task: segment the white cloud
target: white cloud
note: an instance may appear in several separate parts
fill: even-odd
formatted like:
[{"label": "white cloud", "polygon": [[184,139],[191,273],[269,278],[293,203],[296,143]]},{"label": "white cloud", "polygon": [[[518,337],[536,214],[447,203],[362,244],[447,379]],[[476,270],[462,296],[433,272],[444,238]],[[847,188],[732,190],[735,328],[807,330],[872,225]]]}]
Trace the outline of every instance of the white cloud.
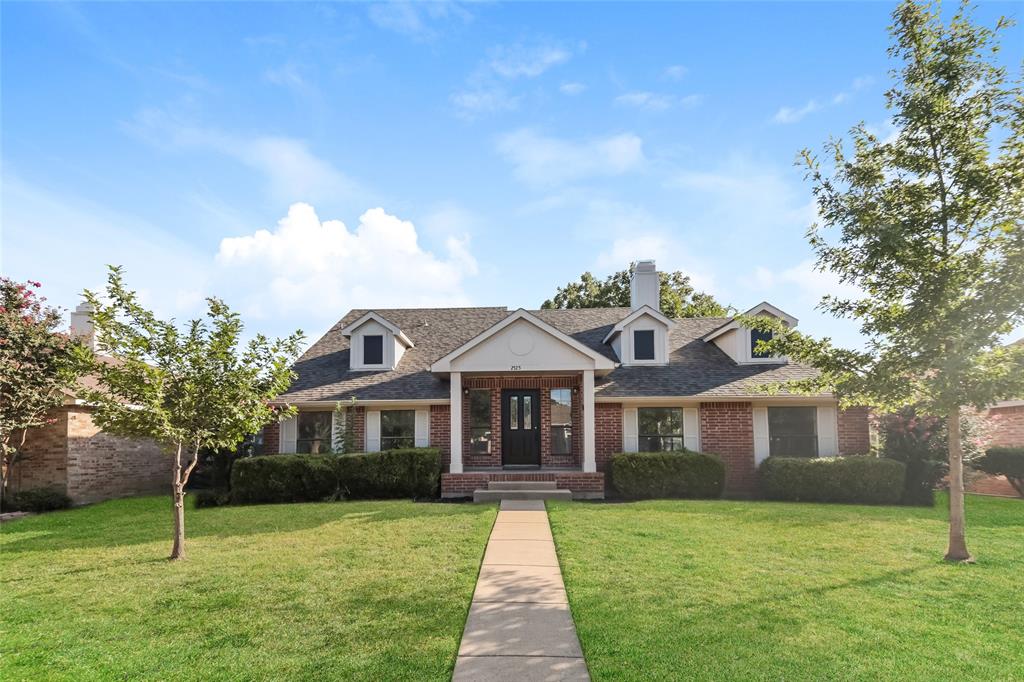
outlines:
[{"label": "white cloud", "polygon": [[687,109],[697,106],[703,101],[703,97],[697,94],[680,97],[668,94],[643,91],[636,91],[617,96],[614,100],[616,104],[654,111],[664,111],[676,107]]},{"label": "white cloud", "polygon": [[[798,122],[810,114],[821,110],[826,107],[816,99],[811,99],[802,107],[794,107],[784,106],[779,109],[773,117],[772,121],[779,124],[789,124]],[[847,101],[857,92],[872,84],[874,80],[869,76],[860,76],[853,80],[850,87],[831,96],[828,101],[831,106],[837,106]]]},{"label": "white cloud", "polygon": [[820,110],[821,106],[814,100],[810,100],[803,107],[795,108],[784,106],[777,111],[772,120],[776,123],[785,124],[797,123],[809,114]]},{"label": "white cloud", "polygon": [[216,259],[221,277],[232,281],[244,300],[243,311],[251,316],[292,318],[307,324],[330,324],[344,311],[354,307],[407,307],[465,305],[471,301],[465,289],[465,279],[477,273],[477,265],[465,238],[450,235],[446,241],[446,256],[440,257],[422,247],[415,226],[375,207],[362,214],[354,231],[338,220],[321,221],[312,205],[296,202],[274,230],[259,230],[247,236],[222,239]]},{"label": "white cloud", "polygon": [[578,82],[565,82],[559,88],[560,92],[566,95],[573,96],[583,93],[588,88],[585,84]]},{"label": "white cloud", "polygon": [[562,47],[553,45],[531,45],[516,44],[507,46],[497,46],[492,50],[488,65],[491,71],[498,76],[505,79],[534,78],[540,75],[552,67],[565,63],[571,58],[571,53]]},{"label": "white cloud", "polygon": [[305,141],[289,137],[269,136],[244,136],[188,124],[159,109],[148,109],[139,113],[133,121],[125,126],[130,132],[159,147],[176,151],[184,149],[206,149],[231,157],[264,175],[272,194],[281,201],[336,199],[365,195],[357,183],[336,168],[328,161],[313,154]]},{"label": "white cloud", "polygon": [[372,23],[380,28],[398,33],[417,40],[434,40],[439,32],[437,25],[446,20],[460,20],[464,23],[472,19],[471,13],[458,3],[441,0],[442,1],[420,2],[399,1],[370,3],[366,14]]},{"label": "white cloud", "polygon": [[688,73],[688,69],[682,65],[671,65],[665,69],[664,76],[672,80],[680,80]]},{"label": "white cloud", "polygon": [[616,176],[639,169],[645,162],[642,139],[632,133],[627,133],[583,140],[569,140],[541,135],[529,129],[521,129],[501,136],[498,141],[498,150],[514,167],[514,175],[523,182],[534,186],[556,185],[593,176]]},{"label": "white cloud", "polygon": [[458,116],[467,120],[474,120],[482,115],[514,110],[518,107],[520,97],[510,95],[503,87],[489,87],[457,92],[452,94],[451,101],[455,108]]},{"label": "white cloud", "polygon": [[301,91],[309,88],[308,83],[301,74],[297,65],[292,62],[287,62],[278,67],[267,69],[264,73],[264,79],[273,84],[290,88]]}]

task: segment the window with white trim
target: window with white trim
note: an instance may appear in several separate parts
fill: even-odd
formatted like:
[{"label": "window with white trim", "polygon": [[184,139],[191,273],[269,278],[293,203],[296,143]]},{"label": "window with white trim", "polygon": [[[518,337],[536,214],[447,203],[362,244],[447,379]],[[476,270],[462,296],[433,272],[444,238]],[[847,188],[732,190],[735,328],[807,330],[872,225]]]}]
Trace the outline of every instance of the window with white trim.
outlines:
[{"label": "window with white trim", "polygon": [[470,437],[470,453],[486,454],[491,452],[491,441],[492,437],[491,424],[491,389],[471,389],[469,393]]},{"label": "window with white trim", "polygon": [[550,445],[552,454],[561,455],[572,453],[572,388],[556,388],[550,390]]},{"label": "window with white trim", "polygon": [[384,339],[383,335],[376,334],[374,335],[365,335],[362,337],[363,349],[363,365],[382,365],[384,361],[384,349],[383,345]]},{"label": "window with white trim", "polygon": [[783,407],[768,407],[769,456],[814,458],[818,456],[817,409],[812,406],[787,406]]},{"label": "window with white trim", "polygon": [[633,352],[634,360],[641,361],[648,361],[656,359],[655,348],[655,330],[633,330]]},{"label": "window with white trim", "polygon": [[400,448],[412,448],[415,444],[415,410],[382,410],[380,413],[381,451]]},{"label": "window with white trim", "polygon": [[684,449],[682,408],[657,407],[649,408],[638,408],[638,444],[640,452],[680,451]]},{"label": "window with white trim", "polygon": [[296,452],[304,454],[315,454],[331,452],[332,430],[332,413],[325,411],[319,412],[299,412],[297,416],[297,427]]}]

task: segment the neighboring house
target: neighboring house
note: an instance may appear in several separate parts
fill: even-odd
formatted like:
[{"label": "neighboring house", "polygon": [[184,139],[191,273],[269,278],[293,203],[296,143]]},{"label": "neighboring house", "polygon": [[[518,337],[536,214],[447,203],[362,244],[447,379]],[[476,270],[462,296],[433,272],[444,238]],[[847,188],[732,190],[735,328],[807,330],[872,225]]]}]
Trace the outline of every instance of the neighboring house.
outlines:
[{"label": "neighboring house", "polygon": [[[69,392],[62,406],[52,411],[51,422],[44,426],[29,430],[18,461],[13,467],[8,487],[9,492],[42,488],[55,488],[67,494],[74,504],[85,504],[118,497],[169,492],[172,460],[153,440],[114,436],[103,432],[93,422],[92,409]],[[93,334],[88,305],[82,303],[71,316],[71,333],[78,335],[87,343],[92,344]],[[96,379],[93,375],[82,378],[82,384],[95,386]],[[112,358],[101,357],[101,361],[114,362]]]},{"label": "neighboring house", "polygon": [[[990,428],[990,446],[1024,447],[1024,398],[1001,401],[990,407],[987,412]],[[1004,476],[972,475],[965,486],[972,492],[1010,496],[1018,496],[1017,492]],[[1024,339],[1018,339],[1013,345],[1024,345]]]},{"label": "neighboring house", "polygon": [[[401,446],[436,446],[443,454],[442,496],[463,497],[495,480],[553,481],[579,498],[603,498],[608,460],[616,452],[689,449],[719,454],[727,465],[727,494],[748,495],[755,489],[757,464],[770,454],[812,456],[864,453],[870,448],[867,409],[840,410],[832,396],[765,395],[759,385],[806,377],[814,370],[754,353],[755,337],[731,318],[667,319],[659,310],[659,278],[653,261],[641,261],[632,276],[630,308],[512,311],[502,307],[351,310],[294,364],[298,379],[278,401],[298,406],[298,416],[264,429],[263,452],[310,452],[330,450],[336,402],[356,401],[346,414],[360,450],[374,451]],[[764,302],[747,312],[774,316],[795,327],[797,320]]]}]

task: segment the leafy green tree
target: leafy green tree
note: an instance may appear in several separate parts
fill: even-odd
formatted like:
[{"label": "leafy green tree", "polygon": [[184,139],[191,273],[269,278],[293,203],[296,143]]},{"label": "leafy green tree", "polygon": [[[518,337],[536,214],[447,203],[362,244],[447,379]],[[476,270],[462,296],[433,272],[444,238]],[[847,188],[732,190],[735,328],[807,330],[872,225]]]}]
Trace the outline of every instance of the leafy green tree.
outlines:
[{"label": "leafy green tree", "polygon": [[29,429],[48,424],[50,411],[63,403],[88,365],[87,351],[77,340],[56,331],[63,321],[60,311],[45,304],[45,299],[34,292],[42,285],[33,281],[22,283],[0,277],[0,504],[3,498],[12,469],[22,457],[22,449]]},{"label": "leafy green tree", "polygon": [[170,559],[184,558],[184,490],[203,450],[235,448],[249,433],[254,433],[270,421],[291,415],[293,409],[270,404],[272,399],[286,390],[294,377],[290,367],[297,356],[302,337],[301,331],[274,342],[259,334],[242,349],[240,340],[244,324],[221,300],[209,297],[206,319],[191,320],[182,331],[171,321],[162,321],[139,304],[136,294],[124,287],[121,268],[111,267],[104,297],[86,290],[85,299],[92,305],[98,350],[115,358],[114,362],[95,362],[93,368],[100,379],[100,388],[84,392],[87,400],[96,406],[94,420],[106,431],[120,435],[152,438],[166,447],[173,456],[171,488],[174,514],[174,538]]},{"label": "leafy green tree", "polygon": [[[593,276],[590,272],[584,272],[578,281],[570,282],[558,288],[555,296],[542,304],[542,309],[567,309],[613,307],[630,307],[630,282],[635,263],[631,263],[630,268],[612,274],[602,281]],[[670,273],[660,272],[660,311],[669,318],[704,317],[728,316],[729,310],[720,304],[709,294],[695,291],[688,276],[679,271]]]},{"label": "leafy green tree", "polygon": [[1010,23],[1002,19],[993,29],[973,24],[969,6],[963,3],[945,24],[936,5],[907,1],[894,10],[890,56],[900,63],[886,97],[896,131],[890,139],[880,140],[861,124],[852,129],[852,154],[836,139],[827,144],[828,164],[823,164],[808,151],[801,153],[813,184],[821,223],[808,231],[820,267],[864,291],[860,298],[824,297],[820,307],[833,315],[857,320],[867,341],[864,350],[846,350],[781,328],[767,320],[748,320],[751,326],[776,329],[775,337],[761,348],[818,367],[820,376],[793,386],[799,389],[835,391],[844,404],[869,404],[889,411],[912,404],[920,415],[941,416],[946,422],[950,483],[950,522],[947,561],[971,561],[964,532],[963,459],[960,431],[962,407],[981,408],[1024,391],[1024,347],[1004,347],[999,341],[1024,319],[1024,103],[1020,81],[1010,82],[996,59],[1000,34]]}]

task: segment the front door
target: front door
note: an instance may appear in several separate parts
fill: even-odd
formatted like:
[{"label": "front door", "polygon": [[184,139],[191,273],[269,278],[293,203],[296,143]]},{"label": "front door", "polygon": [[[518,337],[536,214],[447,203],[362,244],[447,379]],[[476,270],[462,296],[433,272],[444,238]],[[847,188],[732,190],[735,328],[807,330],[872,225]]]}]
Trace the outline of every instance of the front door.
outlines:
[{"label": "front door", "polygon": [[540,395],[538,390],[509,389],[502,392],[502,454],[503,466],[540,466]]}]

